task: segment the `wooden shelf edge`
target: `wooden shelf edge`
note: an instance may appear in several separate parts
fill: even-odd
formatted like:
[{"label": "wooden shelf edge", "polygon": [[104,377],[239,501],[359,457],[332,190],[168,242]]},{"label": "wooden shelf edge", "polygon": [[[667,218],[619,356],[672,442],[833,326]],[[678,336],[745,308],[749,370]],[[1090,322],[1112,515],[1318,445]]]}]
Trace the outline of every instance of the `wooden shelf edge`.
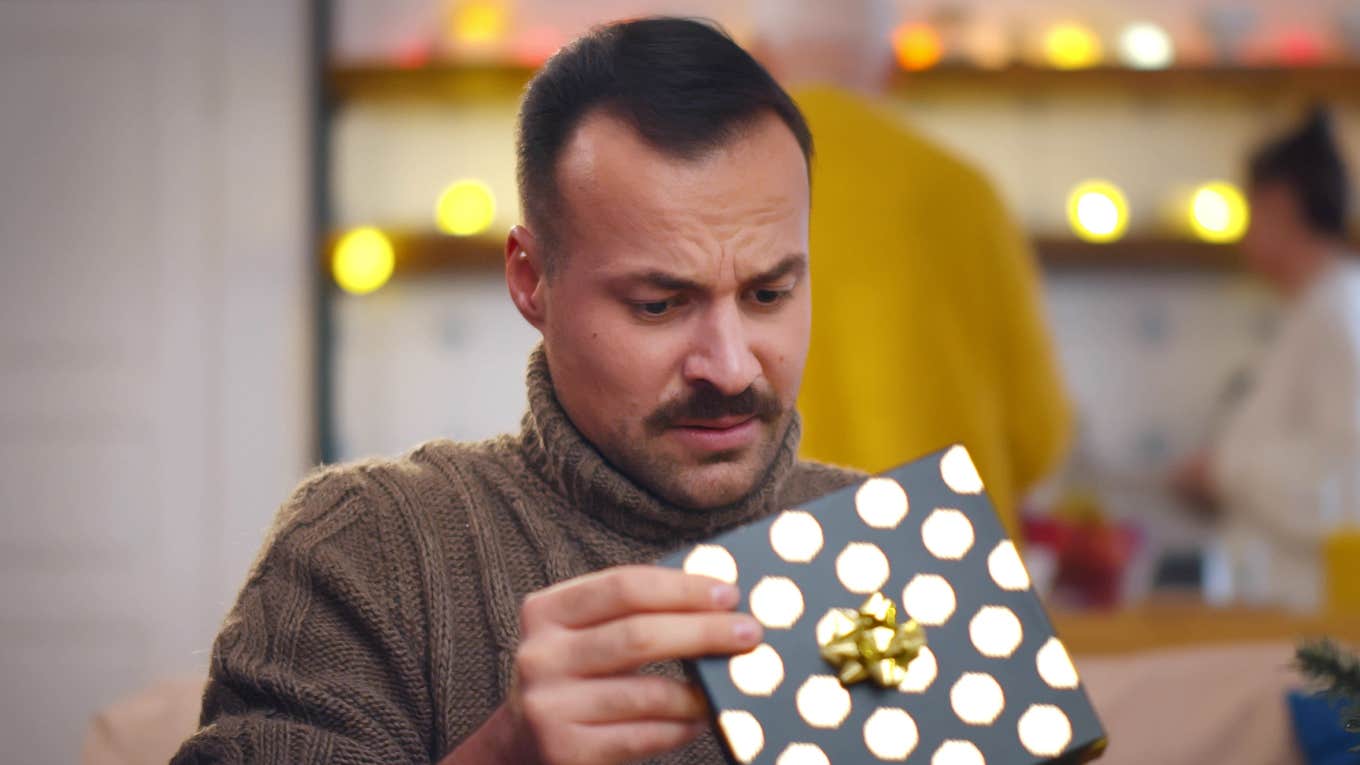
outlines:
[{"label": "wooden shelf edge", "polygon": [[530,67],[511,65],[440,65],[415,68],[403,68],[380,65],[333,66],[328,72],[327,81],[331,97],[340,102],[355,101],[462,101],[504,98],[509,94],[519,94],[536,70]]},{"label": "wooden shelf edge", "polygon": [[[1041,266],[1056,271],[1090,270],[1095,271],[1235,271],[1243,269],[1236,247],[1170,239],[1132,239],[1101,245],[1057,237],[1036,237],[1031,242]],[[500,271],[504,264],[503,240],[493,236],[458,237],[423,231],[399,231],[385,230],[396,252],[396,277],[406,279],[432,275],[476,271]],[[329,256],[340,233],[336,232],[328,239],[325,249],[319,255],[322,266],[328,268]]]},{"label": "wooden shelf edge", "polygon": [[[504,266],[503,248],[505,240],[489,236],[460,237],[431,232],[382,229],[392,244],[395,256],[394,279],[411,279],[440,274],[500,271]],[[320,266],[329,271],[331,254],[342,232],[332,232],[318,256]]]},{"label": "wooden shelf edge", "polygon": [[[1187,67],[1158,70],[1139,70],[1116,67],[1064,70],[1018,65],[1000,69],[947,66],[916,72],[896,72],[891,91],[899,98],[910,99],[913,93],[948,90],[969,91],[1000,91],[1022,95],[1114,90],[1146,96],[1172,92],[1211,93],[1238,91],[1251,94],[1288,93],[1295,96],[1352,100],[1360,99],[1360,63],[1307,67]],[[382,63],[355,63],[332,65],[327,78],[331,96],[341,102],[405,100],[451,101],[501,97],[521,91],[536,69],[518,64],[470,64],[440,63],[422,67],[404,68]]]},{"label": "wooden shelf edge", "polygon": [[1247,92],[1253,95],[1287,92],[1295,95],[1353,100],[1360,96],[1360,64],[1338,64],[1312,67],[1184,67],[1156,70],[1141,70],[1109,66],[1074,70],[1060,70],[1020,65],[994,70],[959,67],[944,67],[918,72],[898,72],[894,79],[894,92],[901,97],[909,97],[916,89],[1001,90],[1018,93],[1057,93],[1116,90],[1141,95],[1180,92],[1196,93]]},{"label": "wooden shelf edge", "polygon": [[1236,246],[1211,244],[1196,241],[1167,238],[1148,238],[1128,239],[1106,244],[1094,244],[1074,239],[1050,237],[1038,237],[1033,240],[1033,246],[1040,262],[1044,267],[1055,270],[1133,270],[1156,271],[1236,271],[1244,268]]}]

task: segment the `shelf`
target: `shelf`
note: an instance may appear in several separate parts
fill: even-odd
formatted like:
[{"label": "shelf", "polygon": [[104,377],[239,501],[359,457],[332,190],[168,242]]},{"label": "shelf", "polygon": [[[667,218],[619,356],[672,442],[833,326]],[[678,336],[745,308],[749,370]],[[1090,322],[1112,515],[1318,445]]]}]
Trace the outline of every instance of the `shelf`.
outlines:
[{"label": "shelf", "polygon": [[[1148,71],[1109,67],[1069,71],[1023,66],[992,70],[963,67],[944,67],[913,73],[897,73],[893,88],[898,97],[910,100],[914,94],[938,94],[942,92],[988,92],[1012,95],[1121,92],[1136,95],[1241,93],[1256,96],[1282,95],[1339,100],[1360,100],[1360,64],[1301,68],[1191,67]],[[416,68],[400,68],[378,64],[334,66],[327,75],[332,97],[340,101],[457,101],[518,96],[535,69],[513,65],[464,65],[442,64]]]},{"label": "shelf", "polygon": [[1094,93],[1105,95],[1116,93],[1141,96],[1238,94],[1256,97],[1285,95],[1294,97],[1351,100],[1360,99],[1360,64],[1298,68],[1189,67],[1160,70],[1139,70],[1115,67],[1104,67],[1067,71],[1017,65],[997,71],[959,67],[944,67],[916,73],[899,73],[894,83],[898,97],[910,98],[914,92],[987,92],[1016,95]]},{"label": "shelf", "polygon": [[[397,231],[382,229],[392,244],[395,255],[394,277],[400,279],[415,279],[440,274],[501,271],[504,264],[504,240],[486,236],[470,237],[458,237],[423,231]],[[324,251],[319,254],[319,261],[323,269],[329,272],[329,259],[339,235],[337,231],[329,237]]]},{"label": "shelf", "polygon": [[1242,269],[1241,257],[1237,248],[1231,245],[1217,245],[1188,240],[1165,238],[1131,238],[1108,244],[1093,244],[1074,239],[1039,237],[1033,240],[1033,247],[1042,265],[1049,270],[1166,271],[1233,271]]},{"label": "shelf", "polygon": [[[1241,269],[1240,257],[1235,247],[1169,239],[1127,239],[1113,244],[1097,245],[1071,239],[1041,237],[1033,240],[1033,246],[1040,263],[1047,269],[1058,271],[1232,271]],[[396,253],[396,278],[408,279],[445,274],[498,271],[504,267],[503,240],[487,236],[464,238],[419,231],[397,232],[387,231]],[[321,259],[324,267],[335,239],[333,235]]]},{"label": "shelf", "polygon": [[509,65],[436,65],[417,68],[399,68],[381,65],[336,66],[330,70],[327,78],[331,95],[338,101],[455,101],[502,99],[511,96],[517,97],[534,73],[534,68]]}]

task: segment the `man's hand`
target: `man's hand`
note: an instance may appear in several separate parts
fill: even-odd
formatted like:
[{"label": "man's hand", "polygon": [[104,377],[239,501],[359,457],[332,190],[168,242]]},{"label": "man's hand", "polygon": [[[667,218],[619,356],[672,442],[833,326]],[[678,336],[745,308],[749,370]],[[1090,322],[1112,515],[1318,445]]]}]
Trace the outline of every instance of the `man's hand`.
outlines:
[{"label": "man's hand", "polygon": [[655,566],[626,566],[573,579],[528,596],[521,609],[521,643],[516,656],[516,678],[507,702],[479,731],[445,761],[607,765],[638,761],[682,746],[706,728],[707,706],[698,690],[687,683],[637,672],[642,666],[659,661],[746,652],[758,644],[763,630],[750,615],[730,613],[740,598],[737,588],[715,580]]}]

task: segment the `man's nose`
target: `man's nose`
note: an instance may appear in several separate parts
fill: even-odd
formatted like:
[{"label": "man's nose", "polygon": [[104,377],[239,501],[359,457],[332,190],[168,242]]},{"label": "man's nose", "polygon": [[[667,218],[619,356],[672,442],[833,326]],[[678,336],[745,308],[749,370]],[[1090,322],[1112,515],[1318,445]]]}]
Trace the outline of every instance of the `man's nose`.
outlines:
[{"label": "man's nose", "polygon": [[721,305],[714,307],[697,328],[692,347],[685,361],[684,375],[687,382],[707,382],[725,396],[735,396],[747,390],[760,375],[760,365],[752,350],[747,326],[736,305]]}]

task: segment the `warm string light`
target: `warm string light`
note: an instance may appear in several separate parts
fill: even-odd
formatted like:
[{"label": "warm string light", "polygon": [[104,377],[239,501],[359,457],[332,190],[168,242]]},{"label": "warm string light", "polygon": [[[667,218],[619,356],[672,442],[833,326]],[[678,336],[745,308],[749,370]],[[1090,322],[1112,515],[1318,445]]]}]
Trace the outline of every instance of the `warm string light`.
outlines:
[{"label": "warm string light", "polygon": [[437,201],[435,215],[437,228],[442,232],[457,236],[471,236],[485,232],[493,223],[496,208],[494,194],[485,182],[475,179],[463,179],[453,183],[442,192]]},{"label": "warm string light", "polygon": [[1201,240],[1217,244],[1225,244],[1239,241],[1245,233],[1249,223],[1249,211],[1248,204],[1242,192],[1230,183],[1216,181],[1201,185],[1192,194],[1189,207],[1189,217],[1192,229]]},{"label": "warm string light", "polygon": [[1088,68],[1098,65],[1103,57],[1103,49],[1099,38],[1091,29],[1076,23],[1068,22],[1055,25],[1049,29],[1043,40],[1044,57],[1052,67],[1065,70]]},{"label": "warm string light", "polygon": [[940,34],[930,25],[922,23],[908,23],[900,26],[894,30],[892,37],[893,48],[899,65],[906,71],[918,71],[928,69],[938,64],[942,60],[944,49]]},{"label": "warm string light", "polygon": [[1137,22],[1125,27],[1119,38],[1119,56],[1124,64],[1134,69],[1151,70],[1169,68],[1175,61],[1175,48],[1172,38],[1161,26],[1148,22]]},{"label": "warm string light", "polygon": [[347,232],[336,242],[331,259],[332,273],[337,284],[348,293],[359,295],[370,293],[382,287],[391,278],[395,265],[395,256],[392,244],[383,232],[373,227],[361,227]]},{"label": "warm string light", "polygon": [[1070,194],[1068,200],[1068,219],[1073,230],[1079,238],[1092,243],[1107,243],[1115,241],[1122,237],[1127,228],[1129,214],[1127,201],[1122,191],[1109,181],[1091,180],[1079,184]]},{"label": "warm string light", "polygon": [[502,3],[491,0],[466,0],[457,4],[453,10],[449,20],[451,37],[458,46],[472,48],[483,48],[495,44],[504,38],[508,25],[507,13]]}]

